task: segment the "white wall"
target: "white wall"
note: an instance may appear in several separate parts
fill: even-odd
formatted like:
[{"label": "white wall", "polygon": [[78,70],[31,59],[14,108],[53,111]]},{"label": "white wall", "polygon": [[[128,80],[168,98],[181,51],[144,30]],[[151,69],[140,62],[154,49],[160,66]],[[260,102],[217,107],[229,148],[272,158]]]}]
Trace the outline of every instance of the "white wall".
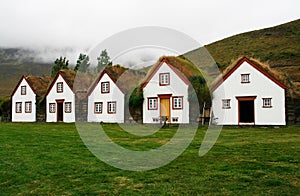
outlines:
[{"label": "white wall", "polygon": [[[221,125],[238,125],[238,100],[235,98],[238,96],[257,96],[254,101],[255,119],[255,125],[285,125],[285,94],[284,89],[279,86],[256,69],[250,65],[246,62],[243,62],[213,93],[213,106],[212,106],[214,115],[217,119],[217,123]],[[263,102],[262,98],[272,98],[272,108],[263,108]],[[230,99],[231,109],[222,109],[222,99]],[[250,74],[250,83],[241,83],[241,74]]]},{"label": "white wall", "polygon": [[[51,89],[46,98],[46,122],[57,122],[57,105],[56,100],[64,99],[64,103],[67,102],[71,102],[71,113],[65,113],[65,104],[63,104],[64,109],[63,110],[63,122],[75,122],[75,95],[63,78],[61,75],[59,75]],[[63,92],[61,93],[57,93],[56,88],[56,86],[58,82],[63,82]],[[54,103],[56,104],[56,108],[55,113],[50,113],[49,110],[49,103]]]},{"label": "white wall", "polygon": [[[12,97],[12,122],[35,122],[36,120],[36,95],[31,88],[25,79],[24,80],[24,77],[19,86]],[[28,102],[26,101],[31,101],[32,103],[32,109],[31,113],[25,113],[25,102]],[[22,102],[22,113],[16,113],[16,102]],[[26,95],[21,95],[21,86],[26,86]]]},{"label": "white wall", "polygon": [[[96,122],[117,123],[124,123],[124,108],[125,96],[123,93],[111,79],[105,72],[100,80],[88,98],[88,122]],[[108,114],[107,109],[108,105],[107,103],[112,101],[116,101],[116,113],[114,114]],[[96,114],[94,111],[94,103],[97,102],[103,102],[102,114]],[[101,82],[109,82],[110,84],[110,92],[108,93],[101,93]]]},{"label": "white wall", "polygon": [[[160,115],[160,99],[158,98],[158,110],[148,110],[148,97],[158,97],[159,94],[172,94],[172,96],[179,96],[183,96],[183,110],[172,110],[172,97],[170,99],[170,106],[171,110],[170,114],[172,120],[172,117],[178,117],[178,123],[189,123],[189,113],[188,90],[188,85],[184,83],[180,77],[164,62],[159,69],[152,78],[143,90],[144,97],[143,108],[143,123],[153,123],[153,117],[157,119]],[[164,86],[159,85],[159,73],[170,73],[170,85]]]}]

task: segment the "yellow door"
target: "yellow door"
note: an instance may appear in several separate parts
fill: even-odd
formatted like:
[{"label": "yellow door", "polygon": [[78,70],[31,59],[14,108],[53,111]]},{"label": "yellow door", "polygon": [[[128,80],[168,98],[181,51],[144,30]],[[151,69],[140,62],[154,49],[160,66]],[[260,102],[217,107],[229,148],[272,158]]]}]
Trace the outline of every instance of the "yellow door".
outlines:
[{"label": "yellow door", "polygon": [[168,98],[161,98],[160,101],[160,116],[162,117],[166,116],[168,120],[166,121],[169,122],[170,122],[170,99]]}]

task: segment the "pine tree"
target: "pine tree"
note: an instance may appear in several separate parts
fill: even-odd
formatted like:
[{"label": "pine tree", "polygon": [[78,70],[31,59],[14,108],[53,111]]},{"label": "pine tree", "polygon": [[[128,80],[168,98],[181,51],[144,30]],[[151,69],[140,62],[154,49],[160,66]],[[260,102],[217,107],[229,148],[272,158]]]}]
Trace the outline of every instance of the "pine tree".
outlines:
[{"label": "pine tree", "polygon": [[110,58],[106,50],[106,49],[102,51],[101,52],[101,53],[99,57],[97,58],[98,62],[97,70],[98,72],[106,66],[108,65],[112,65],[112,61],[111,63]]},{"label": "pine tree", "polygon": [[61,57],[56,59],[52,68],[51,75],[51,77],[55,77],[56,74],[62,69],[70,69],[68,68],[69,62],[69,60],[66,60],[66,57],[63,58],[62,55]]}]

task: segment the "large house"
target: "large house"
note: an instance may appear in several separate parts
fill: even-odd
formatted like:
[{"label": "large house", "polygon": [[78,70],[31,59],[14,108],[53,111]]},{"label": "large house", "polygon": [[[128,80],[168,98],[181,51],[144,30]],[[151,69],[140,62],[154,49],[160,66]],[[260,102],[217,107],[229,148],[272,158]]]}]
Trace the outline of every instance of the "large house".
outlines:
[{"label": "large house", "polygon": [[107,70],[104,70],[99,76],[90,89],[88,95],[88,116],[87,118],[88,122],[95,122],[118,123],[124,123],[124,119],[125,111],[124,113],[125,103],[125,95],[121,88],[117,85],[116,80]]},{"label": "large house", "polygon": [[189,80],[185,76],[185,75],[172,65],[167,58],[162,58],[160,62],[156,65],[150,73],[146,80],[142,85],[144,99],[143,106],[143,123],[160,123],[163,121],[170,123],[189,123],[189,109],[188,92],[188,88],[190,84]]},{"label": "large house", "polygon": [[71,70],[60,70],[56,75],[48,90],[46,94],[46,122],[75,122],[75,94],[73,91],[73,85],[76,73],[77,72],[75,72]]},{"label": "large house", "polygon": [[224,74],[223,78],[216,82],[213,88],[213,98],[212,103],[213,117],[216,124],[221,125],[286,125],[285,108],[285,90],[286,86],[277,79],[258,63],[245,57],[243,57],[228,71]]},{"label": "large house", "polygon": [[51,78],[46,76],[41,77],[39,76],[22,76],[11,96],[12,110],[12,122],[34,122],[38,120],[44,120],[45,108],[43,100],[43,96],[47,90],[47,88],[51,81]]}]

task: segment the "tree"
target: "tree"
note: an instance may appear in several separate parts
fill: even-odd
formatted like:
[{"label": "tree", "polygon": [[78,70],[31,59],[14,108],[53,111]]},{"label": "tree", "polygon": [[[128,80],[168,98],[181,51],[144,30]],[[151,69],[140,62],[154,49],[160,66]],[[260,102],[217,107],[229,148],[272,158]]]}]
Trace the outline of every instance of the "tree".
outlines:
[{"label": "tree", "polygon": [[51,77],[55,77],[56,74],[62,69],[70,69],[68,68],[69,62],[69,60],[66,60],[66,57],[62,58],[62,55],[61,57],[56,59],[54,63],[54,64],[53,68],[52,66]]},{"label": "tree", "polygon": [[76,65],[74,69],[74,71],[78,71],[78,70],[82,72],[86,72],[90,65],[89,58],[89,56],[85,54],[80,53],[80,54],[77,61]]},{"label": "tree", "polygon": [[97,58],[98,62],[97,71],[99,71],[103,68],[108,65],[112,65],[112,61],[111,63],[110,58],[106,50],[106,49],[102,51],[101,52],[101,53],[99,57]]}]

